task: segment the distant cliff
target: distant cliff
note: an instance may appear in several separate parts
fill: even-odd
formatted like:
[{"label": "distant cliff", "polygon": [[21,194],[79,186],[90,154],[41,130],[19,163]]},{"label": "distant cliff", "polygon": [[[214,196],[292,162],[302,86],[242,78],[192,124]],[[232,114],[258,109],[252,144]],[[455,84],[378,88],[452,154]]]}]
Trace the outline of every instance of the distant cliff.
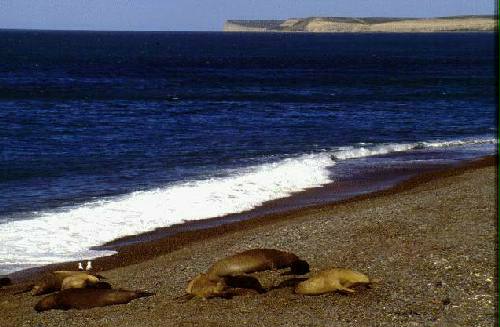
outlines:
[{"label": "distant cliff", "polygon": [[328,32],[332,33],[343,32],[395,32],[399,33],[424,32],[454,32],[477,31],[496,31],[497,21],[494,16],[455,16],[452,17],[424,18],[361,18],[327,17],[294,18],[286,20],[230,20],[225,22],[224,27],[224,31],[233,32]]}]

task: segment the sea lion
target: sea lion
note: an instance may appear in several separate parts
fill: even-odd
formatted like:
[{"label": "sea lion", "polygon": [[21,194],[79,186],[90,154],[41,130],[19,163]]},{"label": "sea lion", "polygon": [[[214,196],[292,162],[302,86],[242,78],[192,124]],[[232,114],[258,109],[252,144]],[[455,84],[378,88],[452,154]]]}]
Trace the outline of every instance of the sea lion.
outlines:
[{"label": "sea lion", "polygon": [[97,284],[101,280],[97,277],[93,275],[87,274],[78,274],[76,275],[67,277],[63,279],[60,290],[61,289],[62,290],[73,288],[91,288],[91,286]]},{"label": "sea lion", "polygon": [[72,309],[87,309],[95,307],[100,307],[119,304],[125,304],[135,299],[155,295],[153,293],[137,291],[106,289],[85,289],[69,289],[63,290],[57,293],[48,295],[43,298],[35,305],[34,309],[39,312],[55,309],[67,310]]},{"label": "sea lion", "polygon": [[293,274],[301,275],[309,272],[309,264],[305,261],[298,258],[295,254],[273,249],[251,249],[225,258],[218,261],[211,266],[207,272],[208,277],[210,280],[217,281],[220,277],[229,276],[268,270],[273,270],[287,268],[291,268],[290,272]]},{"label": "sea lion", "polygon": [[12,285],[12,282],[10,278],[9,277],[1,276],[0,279],[0,288],[4,286],[8,286]]},{"label": "sea lion", "polygon": [[[83,271],[53,271],[43,276],[40,280],[36,282],[32,289],[32,295],[41,295],[57,291],[61,289],[63,282],[65,278],[75,276],[79,276],[83,277],[91,275],[87,272]],[[98,275],[92,275],[98,278],[103,278],[102,276]]]},{"label": "sea lion", "polygon": [[187,295],[179,297],[179,299],[189,299],[193,297],[199,297],[206,299],[215,297],[230,298],[237,295],[259,294],[267,292],[256,278],[249,276],[230,276],[222,277],[215,281],[209,279],[207,274],[200,274],[189,282],[186,291]]},{"label": "sea lion", "polygon": [[371,283],[369,278],[363,274],[352,270],[340,268],[333,268],[331,269],[323,270],[297,285],[295,289],[295,293],[309,295],[314,295],[337,291],[353,293],[356,291],[349,287],[360,285],[368,285]]},{"label": "sea lion", "polygon": [[190,281],[187,286],[186,291],[187,294],[194,296],[205,298],[205,299],[224,295],[224,290],[226,289],[226,285],[223,279],[219,278],[215,281],[209,279],[207,274],[202,273],[197,276]]}]

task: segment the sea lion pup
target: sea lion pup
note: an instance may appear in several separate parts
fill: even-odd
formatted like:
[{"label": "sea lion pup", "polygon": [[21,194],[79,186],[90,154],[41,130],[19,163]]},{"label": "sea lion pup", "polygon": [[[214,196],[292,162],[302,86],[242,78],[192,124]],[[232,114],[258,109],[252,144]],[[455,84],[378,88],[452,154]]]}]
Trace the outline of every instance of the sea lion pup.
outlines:
[{"label": "sea lion pup", "polygon": [[55,309],[67,310],[72,309],[87,309],[95,307],[100,307],[119,304],[125,304],[135,299],[155,295],[153,293],[137,291],[106,289],[85,289],[68,289],[60,291],[60,292],[48,295],[43,298],[35,305],[34,309],[39,312]]},{"label": "sea lion pup", "polygon": [[207,272],[208,277],[210,280],[217,281],[220,277],[229,276],[268,270],[273,270],[291,267],[290,273],[300,275],[309,272],[309,264],[305,261],[298,258],[295,254],[273,249],[251,249],[225,258],[218,261],[211,266]]},{"label": "sea lion pup", "polygon": [[[60,290],[63,282],[65,278],[69,277],[78,276],[84,277],[92,275],[85,271],[53,271],[43,276],[40,280],[36,282],[31,291],[33,295],[41,295],[49,293]],[[103,278],[102,276],[98,275],[93,275],[98,278]]]},{"label": "sea lion pup", "polygon": [[299,283],[295,289],[295,293],[309,295],[316,295],[331,292],[338,291],[350,293],[354,293],[355,291],[349,287],[360,285],[368,285],[371,283],[369,278],[363,274],[352,270],[340,268],[334,268],[321,271],[305,281]]}]

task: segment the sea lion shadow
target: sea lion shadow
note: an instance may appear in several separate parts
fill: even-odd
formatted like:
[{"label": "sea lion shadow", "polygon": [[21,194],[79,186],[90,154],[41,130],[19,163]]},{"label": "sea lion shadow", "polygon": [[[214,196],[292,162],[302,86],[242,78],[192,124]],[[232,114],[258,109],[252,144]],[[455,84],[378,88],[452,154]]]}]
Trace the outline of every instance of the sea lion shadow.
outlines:
[{"label": "sea lion shadow", "polygon": [[239,275],[234,276],[225,276],[224,281],[227,286],[231,288],[238,289],[243,289],[256,291],[259,295],[267,292],[267,291],[261,284],[257,278],[251,276]]},{"label": "sea lion shadow", "polygon": [[285,280],[281,282],[276,286],[271,287],[270,290],[286,288],[291,288],[289,287],[295,288],[299,283],[304,281],[308,279],[309,278],[303,277],[293,277],[295,278],[290,278]]}]

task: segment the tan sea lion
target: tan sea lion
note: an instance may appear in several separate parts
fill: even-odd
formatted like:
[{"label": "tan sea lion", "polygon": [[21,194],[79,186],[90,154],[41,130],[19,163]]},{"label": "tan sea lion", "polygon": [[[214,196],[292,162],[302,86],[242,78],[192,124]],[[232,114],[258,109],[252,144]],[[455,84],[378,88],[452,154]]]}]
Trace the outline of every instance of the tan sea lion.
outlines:
[{"label": "tan sea lion", "polygon": [[204,298],[208,298],[220,296],[224,296],[224,290],[226,289],[226,285],[222,277],[214,281],[209,279],[207,274],[200,274],[189,282],[186,289],[186,293],[195,296]]},{"label": "tan sea lion", "polygon": [[125,304],[135,299],[155,295],[153,293],[138,291],[119,290],[107,289],[91,289],[86,288],[82,289],[69,289],[63,290],[57,293],[48,295],[43,298],[35,305],[34,309],[39,312],[54,309],[68,310],[71,309],[87,309],[95,307],[100,307],[119,304]]},{"label": "tan sea lion", "polygon": [[301,275],[309,272],[309,264],[305,261],[298,258],[295,254],[273,249],[251,249],[225,258],[218,261],[211,266],[207,273],[209,279],[216,281],[221,277],[228,276],[232,276],[247,273],[269,270],[273,270],[287,268],[291,268],[291,273]]},{"label": "tan sea lion", "polygon": [[[83,277],[91,275],[87,272],[83,271],[53,271],[43,276],[40,280],[36,282],[32,289],[32,295],[41,295],[57,291],[61,289],[64,279],[68,277],[77,276],[81,276]],[[93,275],[99,278],[102,278],[102,276],[98,275]]]},{"label": "tan sea lion", "polygon": [[62,290],[74,288],[90,288],[98,283],[99,283],[100,279],[97,277],[93,275],[87,274],[78,274],[76,275],[67,277],[63,279],[60,290],[61,289]]},{"label": "tan sea lion", "polygon": [[297,285],[295,289],[295,293],[309,295],[314,295],[337,291],[352,293],[356,291],[350,288],[351,287],[359,285],[368,285],[371,283],[369,278],[363,274],[352,270],[340,268],[333,268],[331,269],[323,270]]},{"label": "tan sea lion", "polygon": [[190,281],[186,289],[186,293],[192,297],[196,296],[201,297],[206,299],[216,297],[220,297],[229,298],[236,295],[243,295],[252,293],[256,293],[260,294],[266,292],[260,283],[256,278],[249,276],[230,276],[222,277],[215,281],[209,279],[207,274],[200,274]]}]

